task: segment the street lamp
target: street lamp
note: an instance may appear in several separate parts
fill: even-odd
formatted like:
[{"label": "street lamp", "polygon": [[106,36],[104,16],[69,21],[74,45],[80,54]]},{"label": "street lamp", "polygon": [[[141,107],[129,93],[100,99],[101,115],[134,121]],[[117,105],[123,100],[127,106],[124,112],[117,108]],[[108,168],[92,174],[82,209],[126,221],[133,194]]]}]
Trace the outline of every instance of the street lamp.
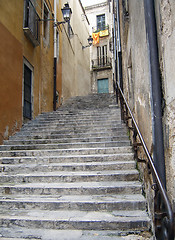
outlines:
[{"label": "street lamp", "polygon": [[82,49],[84,49],[91,46],[93,42],[93,40],[92,36],[89,36],[88,40],[87,38],[88,42],[89,45],[85,46],[82,46]]},{"label": "street lamp", "polygon": [[58,22],[55,23],[55,25],[59,26],[61,24],[65,24],[63,23],[69,22],[72,14],[72,12],[71,8],[70,8],[68,3],[66,3],[62,9],[61,9],[64,21]]}]

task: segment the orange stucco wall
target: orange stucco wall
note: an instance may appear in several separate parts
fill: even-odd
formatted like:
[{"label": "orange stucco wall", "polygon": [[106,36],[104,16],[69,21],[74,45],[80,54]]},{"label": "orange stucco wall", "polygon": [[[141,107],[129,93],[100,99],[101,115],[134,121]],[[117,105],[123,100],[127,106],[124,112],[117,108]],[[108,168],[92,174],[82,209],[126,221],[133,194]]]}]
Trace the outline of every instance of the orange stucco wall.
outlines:
[{"label": "orange stucco wall", "polygon": [[[53,86],[54,82],[53,77],[54,54],[53,25],[53,21],[49,22],[48,38],[49,40],[44,39],[44,22],[40,21],[40,46],[34,47],[29,39],[25,35],[23,29],[24,5],[24,0],[16,0],[10,1],[4,0],[0,0],[0,41],[1,45],[0,52],[0,144],[2,144],[3,139],[7,139],[11,135],[21,128],[23,121],[23,69],[24,61],[30,64],[33,70],[32,95],[33,102],[32,103],[32,117],[34,118],[40,113],[53,110]],[[57,72],[57,90],[61,97],[62,81],[62,58],[60,54],[58,61]],[[43,13],[44,1],[37,1],[36,10],[41,19],[43,18]],[[51,5],[48,3],[49,14],[49,18],[52,18],[54,0],[50,0]],[[61,11],[59,9],[58,14],[58,19]],[[58,7],[61,7],[60,3]],[[61,40],[59,44],[61,45]],[[47,1],[45,1],[46,5]]]},{"label": "orange stucco wall", "polygon": [[22,121],[22,108],[21,110],[22,102],[22,83],[23,61],[23,57],[22,44],[9,32],[7,28],[0,23],[0,45],[1,43],[0,51],[0,142],[1,144],[3,139],[4,139],[21,127]]}]

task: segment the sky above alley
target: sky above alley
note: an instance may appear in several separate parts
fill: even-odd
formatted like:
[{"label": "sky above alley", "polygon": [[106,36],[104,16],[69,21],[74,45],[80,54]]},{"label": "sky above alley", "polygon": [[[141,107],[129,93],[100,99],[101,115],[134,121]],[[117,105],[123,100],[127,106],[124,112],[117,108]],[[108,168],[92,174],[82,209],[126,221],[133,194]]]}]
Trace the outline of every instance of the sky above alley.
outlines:
[{"label": "sky above alley", "polygon": [[106,0],[81,0],[82,3],[84,7],[91,5],[97,4],[105,1]]}]

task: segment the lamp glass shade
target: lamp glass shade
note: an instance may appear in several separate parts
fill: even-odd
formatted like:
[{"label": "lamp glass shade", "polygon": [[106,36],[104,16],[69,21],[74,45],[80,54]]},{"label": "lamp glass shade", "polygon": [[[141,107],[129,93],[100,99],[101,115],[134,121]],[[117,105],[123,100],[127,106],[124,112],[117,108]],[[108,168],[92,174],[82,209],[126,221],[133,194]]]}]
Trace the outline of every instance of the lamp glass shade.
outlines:
[{"label": "lamp glass shade", "polygon": [[72,12],[71,8],[70,8],[68,3],[67,3],[63,6],[65,7],[61,9],[63,16],[63,17],[66,23],[67,22],[70,20]]},{"label": "lamp glass shade", "polygon": [[87,38],[89,46],[91,46],[93,42],[93,39],[90,35],[88,39]]}]

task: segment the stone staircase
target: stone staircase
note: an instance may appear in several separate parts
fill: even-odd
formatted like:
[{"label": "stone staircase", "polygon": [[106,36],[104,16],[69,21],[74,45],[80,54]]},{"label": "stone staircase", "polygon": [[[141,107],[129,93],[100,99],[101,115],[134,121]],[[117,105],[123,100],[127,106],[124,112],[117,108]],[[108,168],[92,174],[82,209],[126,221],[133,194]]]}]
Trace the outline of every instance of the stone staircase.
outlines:
[{"label": "stone staircase", "polygon": [[108,94],[94,95],[84,97],[77,97],[70,100],[55,112],[42,114],[38,117],[24,125],[21,131],[0,146],[0,167],[1,171],[0,180],[0,239],[32,239],[55,240],[80,240],[148,239],[152,238],[149,232],[151,224],[146,211],[146,202],[142,194],[142,186],[133,156],[125,125],[121,123],[119,107],[114,106],[115,96]]}]

